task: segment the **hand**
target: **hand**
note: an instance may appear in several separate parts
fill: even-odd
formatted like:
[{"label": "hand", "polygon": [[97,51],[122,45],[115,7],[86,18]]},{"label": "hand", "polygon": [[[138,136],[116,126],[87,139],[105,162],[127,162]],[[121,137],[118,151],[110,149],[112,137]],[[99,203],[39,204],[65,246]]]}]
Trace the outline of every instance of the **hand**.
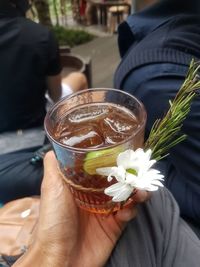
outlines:
[{"label": "hand", "polygon": [[[35,237],[35,241],[29,252],[16,263],[15,267],[20,266],[20,267],[33,266],[33,262],[35,262],[34,266],[40,267],[45,267],[49,266],[56,267],[64,266],[77,267],[96,267],[104,266],[109,257],[127,222],[136,216],[136,206],[123,209],[114,214],[107,216],[98,215],[86,212],[77,207],[71,194],[66,184],[59,175],[57,163],[53,152],[49,152],[44,159],[45,172],[41,190],[41,207],[37,233]],[[138,192],[134,198],[134,202],[144,202],[148,197],[148,192]]]}]

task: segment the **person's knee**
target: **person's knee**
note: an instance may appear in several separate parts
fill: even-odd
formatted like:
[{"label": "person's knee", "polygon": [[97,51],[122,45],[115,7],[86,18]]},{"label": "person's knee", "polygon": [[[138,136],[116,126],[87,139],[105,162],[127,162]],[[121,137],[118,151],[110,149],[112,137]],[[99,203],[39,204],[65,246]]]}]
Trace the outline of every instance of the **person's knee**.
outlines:
[{"label": "person's knee", "polygon": [[88,82],[86,77],[83,73],[77,72],[73,72],[71,73],[66,77],[62,80],[62,82],[70,86],[73,91],[74,92],[85,89],[89,88],[88,87]]}]

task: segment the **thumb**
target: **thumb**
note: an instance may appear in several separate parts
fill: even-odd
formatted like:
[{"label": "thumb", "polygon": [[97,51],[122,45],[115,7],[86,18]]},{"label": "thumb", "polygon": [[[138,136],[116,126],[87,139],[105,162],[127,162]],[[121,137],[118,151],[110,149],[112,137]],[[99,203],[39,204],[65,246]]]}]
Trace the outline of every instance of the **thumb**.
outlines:
[{"label": "thumb", "polygon": [[57,190],[62,184],[62,179],[59,174],[58,167],[58,163],[56,159],[55,155],[53,151],[49,151],[45,156],[44,161],[44,175],[41,190],[42,197],[44,195],[51,195],[51,193]]},{"label": "thumb", "polygon": [[41,195],[42,199],[45,199],[45,201],[57,201],[55,200],[59,198],[63,199],[62,198],[68,199],[68,201],[72,201],[72,197],[70,191],[68,187],[62,178],[59,172],[59,166],[57,160],[53,151],[49,151],[46,155],[44,159],[44,175],[42,184],[41,189]]},{"label": "thumb", "polygon": [[73,237],[73,231],[72,230],[75,224],[76,212],[76,206],[70,191],[68,187],[62,178],[59,173],[58,164],[55,156],[52,151],[47,153],[44,159],[44,176],[41,189],[41,199],[39,220],[38,222],[35,240],[37,243],[40,250],[45,251],[46,255],[51,254],[56,252],[57,256],[62,254],[63,256],[66,252],[66,245],[68,240]]},{"label": "thumb", "polygon": [[60,219],[64,217],[69,210],[74,208],[74,201],[70,191],[68,187],[59,174],[58,163],[56,159],[55,155],[52,151],[47,153],[44,159],[44,175],[42,184],[41,189],[41,195],[40,218],[40,222],[44,225],[48,225],[55,221]]}]

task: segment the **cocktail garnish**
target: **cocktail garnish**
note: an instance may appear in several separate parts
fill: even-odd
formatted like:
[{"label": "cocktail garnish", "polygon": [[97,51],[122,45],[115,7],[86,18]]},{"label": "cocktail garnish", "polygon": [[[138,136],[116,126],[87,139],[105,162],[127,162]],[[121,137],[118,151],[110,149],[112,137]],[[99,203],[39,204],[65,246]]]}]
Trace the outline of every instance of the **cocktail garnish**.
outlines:
[{"label": "cocktail garnish", "polygon": [[131,150],[127,150],[121,153],[117,156],[115,164],[105,167],[97,168],[96,173],[107,176],[107,180],[110,181],[116,178],[116,183],[111,185],[104,190],[104,193],[111,197],[113,202],[117,202],[126,201],[133,193],[136,189],[141,190],[154,191],[164,184],[161,183],[164,176],[159,173],[161,172],[150,167],[157,161],[168,155],[170,149],[187,138],[185,134],[180,134],[183,122],[186,118],[190,110],[191,105],[194,98],[197,94],[197,90],[200,89],[200,82],[198,74],[197,74],[200,68],[200,65],[196,63],[192,59],[188,73],[183,84],[176,95],[174,100],[169,102],[170,106],[168,111],[164,117],[156,121],[152,127],[150,134],[144,145],[144,149]]},{"label": "cocktail garnish", "polygon": [[91,175],[93,175],[97,174],[96,169],[100,167],[106,167],[115,164],[117,157],[120,152],[124,151],[124,147],[122,144],[121,146],[110,148],[105,149],[97,151],[88,152],[85,158],[83,168],[85,172]]}]

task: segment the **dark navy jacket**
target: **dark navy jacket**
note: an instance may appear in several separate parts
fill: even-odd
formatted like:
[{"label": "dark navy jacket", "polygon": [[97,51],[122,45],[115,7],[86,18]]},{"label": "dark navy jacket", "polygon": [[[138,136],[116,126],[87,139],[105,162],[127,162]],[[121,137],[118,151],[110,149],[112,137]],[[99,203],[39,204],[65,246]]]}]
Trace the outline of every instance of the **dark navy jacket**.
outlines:
[{"label": "dark navy jacket", "polygon": [[[127,22],[122,24],[119,28],[119,44],[120,52],[123,58],[115,74],[115,87],[122,89],[134,95],[143,102],[146,108],[148,116],[146,132],[147,137],[154,121],[162,117],[169,107],[169,99],[173,99],[184,79],[190,62],[192,58],[200,60],[200,19],[192,8],[185,11],[178,12],[176,4],[172,9],[172,1],[164,1],[141,12],[127,18]],[[170,155],[163,161],[162,170],[165,173],[166,185],[174,195],[179,204],[183,216],[196,224],[200,224],[200,122],[200,99],[198,96],[192,105],[191,111],[183,126],[183,132],[188,136],[186,141],[179,144],[170,151]]]},{"label": "dark navy jacket", "polygon": [[59,74],[61,71],[58,46],[53,34],[45,27],[21,16],[17,9],[9,5],[5,4],[0,1],[0,133],[22,129],[28,129],[43,126],[43,123],[46,112],[46,102],[45,93],[47,89],[46,82],[47,76],[53,76]]}]

